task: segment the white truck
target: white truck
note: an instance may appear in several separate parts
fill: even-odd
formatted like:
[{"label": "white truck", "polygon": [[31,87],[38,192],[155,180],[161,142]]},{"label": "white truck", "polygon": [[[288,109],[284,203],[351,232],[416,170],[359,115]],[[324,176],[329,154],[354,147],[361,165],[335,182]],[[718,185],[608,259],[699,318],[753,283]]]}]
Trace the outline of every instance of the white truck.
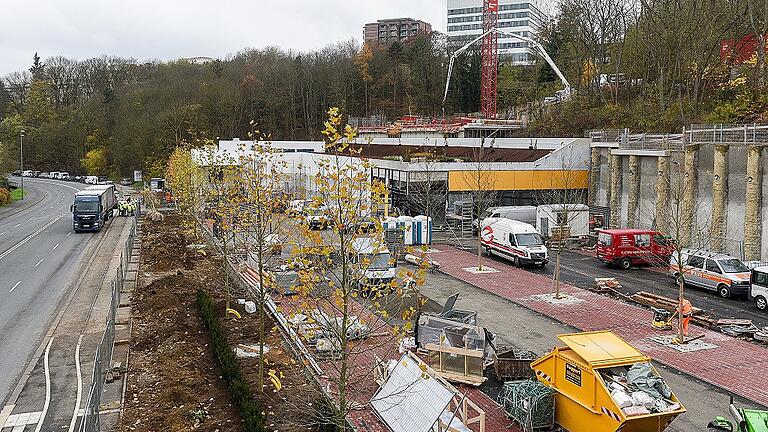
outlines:
[{"label": "white truck", "polygon": [[481,224],[480,241],[487,255],[496,255],[512,261],[519,267],[523,265],[533,265],[544,267],[548,260],[548,251],[541,236],[533,226],[523,222],[502,218],[485,218]]},{"label": "white truck", "polygon": [[374,289],[387,286],[396,276],[396,263],[392,257],[383,239],[378,240],[372,237],[359,237],[352,240],[352,247],[354,251],[353,261],[355,266],[354,270],[362,288]]},{"label": "white truck", "polygon": [[768,312],[768,266],[759,266],[761,267],[756,267],[751,270],[751,283],[749,293],[749,299],[755,302],[756,307],[764,312]]}]

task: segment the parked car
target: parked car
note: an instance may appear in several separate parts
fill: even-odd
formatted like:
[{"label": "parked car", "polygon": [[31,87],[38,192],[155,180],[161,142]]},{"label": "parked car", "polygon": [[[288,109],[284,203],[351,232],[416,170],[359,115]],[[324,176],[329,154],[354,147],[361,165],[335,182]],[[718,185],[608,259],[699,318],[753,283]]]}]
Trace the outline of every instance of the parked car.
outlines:
[{"label": "parked car", "polygon": [[11,175],[14,176],[19,176],[21,175],[21,171],[20,170],[17,170],[13,171]]},{"label": "parked car", "polygon": [[672,254],[670,262],[670,274],[679,285],[682,272],[686,284],[717,292],[722,298],[729,298],[736,295],[748,294],[750,287],[750,269],[739,259],[729,255],[700,251],[694,251],[686,249],[682,253],[682,268],[678,265],[676,255]]},{"label": "parked car", "polygon": [[24,170],[21,174],[22,177],[33,177],[33,171],[29,170]]},{"label": "parked car", "polygon": [[480,239],[487,255],[496,255],[512,261],[518,267],[525,264],[544,267],[548,260],[548,251],[541,236],[533,226],[523,222],[502,218],[485,218],[482,223]]},{"label": "parked car", "polygon": [[121,185],[124,186],[129,186],[133,183],[130,178],[122,178],[120,182]]},{"label": "parked car", "polygon": [[39,177],[41,173],[41,171],[33,171],[33,176],[35,177]]},{"label": "parked car", "polygon": [[756,307],[760,310],[764,311],[768,311],[768,266],[760,266],[751,270],[749,297],[750,300],[755,302]]},{"label": "parked car", "polygon": [[616,265],[624,269],[630,269],[633,265],[652,264],[667,264],[674,249],[674,244],[672,239],[657,231],[641,229],[610,229],[606,230],[597,230],[598,236],[596,249],[597,253],[597,258],[609,265]]}]

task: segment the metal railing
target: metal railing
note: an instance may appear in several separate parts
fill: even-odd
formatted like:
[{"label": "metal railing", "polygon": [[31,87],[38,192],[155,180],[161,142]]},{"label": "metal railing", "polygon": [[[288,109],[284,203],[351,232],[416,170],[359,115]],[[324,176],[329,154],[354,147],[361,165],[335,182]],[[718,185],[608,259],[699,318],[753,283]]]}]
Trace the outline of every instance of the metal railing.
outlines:
[{"label": "metal railing", "polygon": [[111,369],[114,348],[116,316],[120,303],[121,292],[124,286],[133,249],[134,240],[137,234],[137,222],[140,217],[140,204],[137,204],[136,212],[131,222],[130,232],[121,252],[120,261],[114,277],[111,283],[111,301],[106,323],[106,327],[100,342],[96,350],[91,382],[79,431],[84,432],[97,432],[101,430],[100,415],[101,398],[108,373]]},{"label": "metal railing", "polygon": [[768,144],[768,124],[752,124],[732,125],[714,124],[698,125],[694,124],[688,129],[684,131],[686,137],[686,141],[691,144],[710,144],[743,145]]},{"label": "metal railing", "polygon": [[684,130],[679,134],[653,134],[647,133],[631,134],[629,129],[613,129],[589,131],[585,135],[595,144],[602,144],[617,145],[620,149],[637,150],[652,150],[683,151],[686,145],[699,144],[728,145],[768,145],[768,124],[750,124],[734,125],[712,124],[694,124]]}]

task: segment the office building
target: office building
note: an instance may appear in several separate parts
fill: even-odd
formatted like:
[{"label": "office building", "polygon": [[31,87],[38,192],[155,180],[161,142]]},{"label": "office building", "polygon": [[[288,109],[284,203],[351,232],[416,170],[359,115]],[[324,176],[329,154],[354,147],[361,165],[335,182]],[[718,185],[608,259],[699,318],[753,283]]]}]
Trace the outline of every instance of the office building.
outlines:
[{"label": "office building", "polygon": [[[450,43],[454,46],[460,46],[475,38],[483,33],[483,0],[447,0],[447,33]],[[546,16],[532,2],[516,0],[499,0],[498,23],[499,29],[512,32],[518,35],[535,39],[539,30],[545,24]],[[535,61],[534,54],[529,52],[528,43],[505,35],[499,35],[498,45],[500,60],[505,61],[510,61],[514,64],[531,64]]]}]

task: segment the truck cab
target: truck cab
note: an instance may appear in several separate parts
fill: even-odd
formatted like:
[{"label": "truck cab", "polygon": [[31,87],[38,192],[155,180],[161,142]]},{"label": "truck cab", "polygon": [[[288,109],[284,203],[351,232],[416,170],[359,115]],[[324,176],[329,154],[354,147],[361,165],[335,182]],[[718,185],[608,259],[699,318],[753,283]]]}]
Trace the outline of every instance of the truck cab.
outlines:
[{"label": "truck cab", "polygon": [[387,286],[396,276],[396,264],[386,244],[383,240],[377,240],[372,237],[359,237],[352,240],[353,255],[352,260],[354,264],[356,276],[363,287],[368,289]]},{"label": "truck cab", "polygon": [[496,255],[512,261],[516,266],[529,265],[534,265],[542,267],[548,262],[548,251],[540,234],[532,225],[519,221],[502,218],[488,218],[482,221],[482,229],[480,235],[480,241],[488,255]]},{"label": "truck cab", "polygon": [[768,312],[768,266],[761,266],[752,269],[750,277],[750,288],[748,296],[750,300],[755,302],[756,307],[761,311]]},{"label": "truck cab", "polygon": [[84,231],[97,231],[101,230],[109,219],[117,203],[116,191],[114,185],[106,185],[104,186],[91,186],[75,194],[74,201],[70,209],[73,215],[73,230],[77,233]]}]

